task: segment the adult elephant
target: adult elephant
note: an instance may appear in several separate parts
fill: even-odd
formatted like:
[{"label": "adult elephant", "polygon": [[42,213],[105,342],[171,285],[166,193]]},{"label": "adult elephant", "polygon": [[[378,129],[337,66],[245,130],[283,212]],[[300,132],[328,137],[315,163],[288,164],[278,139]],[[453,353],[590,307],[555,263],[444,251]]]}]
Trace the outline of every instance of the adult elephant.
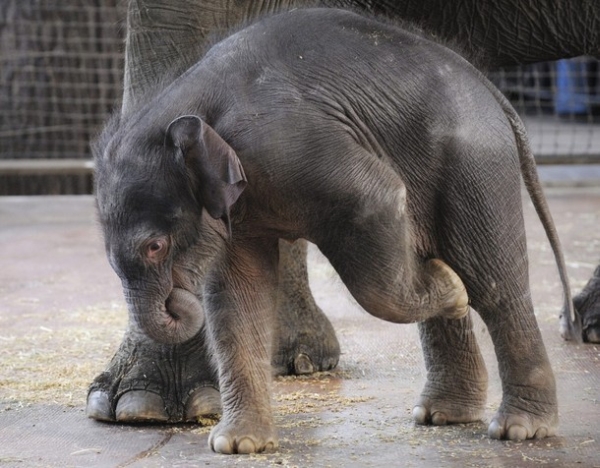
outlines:
[{"label": "adult elephant", "polygon": [[[180,73],[199,58],[211,34],[226,31],[240,22],[282,9],[316,4],[366,10],[416,22],[446,40],[457,42],[472,61],[489,68],[563,58],[586,54],[600,57],[600,3],[591,0],[323,0],[319,2],[304,0],[241,0],[234,2],[219,0],[129,0],[126,50],[125,85],[122,110],[124,115],[148,89]],[[88,416],[99,420],[175,422],[193,420],[202,415],[219,411],[219,397],[215,372],[212,368],[202,329],[194,338],[180,345],[161,345],[148,338],[131,323],[121,345],[105,371],[91,383],[87,405]],[[275,372],[300,374],[335,367],[339,356],[339,345],[332,327],[311,296],[306,269],[306,243],[280,243],[279,322],[274,345],[273,362]],[[584,319],[584,340],[600,342],[600,266],[594,277],[575,301]],[[456,334],[470,340],[473,325],[468,317],[442,327],[438,318],[420,324],[421,336]],[[425,388],[421,399],[422,405],[435,405],[433,390]],[[425,356],[426,366],[434,360],[453,359],[445,356]]]}]

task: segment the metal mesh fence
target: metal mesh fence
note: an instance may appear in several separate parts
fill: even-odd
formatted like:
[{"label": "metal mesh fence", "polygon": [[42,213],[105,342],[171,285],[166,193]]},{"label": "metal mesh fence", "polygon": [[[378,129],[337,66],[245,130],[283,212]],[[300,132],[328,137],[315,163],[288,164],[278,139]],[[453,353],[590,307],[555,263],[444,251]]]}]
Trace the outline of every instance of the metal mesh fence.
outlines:
[{"label": "metal mesh fence", "polygon": [[[0,8],[0,160],[15,159],[89,159],[89,140],[115,104],[121,93],[123,62],[124,7],[116,0],[1,0]],[[26,176],[0,175],[0,194],[29,193],[85,193],[91,190],[90,176],[76,175]]]},{"label": "metal mesh fence", "polygon": [[[120,98],[122,89],[125,5],[119,0],[1,0],[0,5],[0,194],[91,193],[91,171],[71,170],[69,174],[55,170],[45,171],[43,176],[26,166],[16,170],[9,164],[16,160],[84,160],[90,158],[89,141]],[[585,57],[576,59],[501,70],[491,74],[492,79],[509,97],[525,120],[536,157],[553,158],[558,162],[580,162],[600,152],[600,129],[597,116],[600,100],[600,73],[597,61]]]},{"label": "metal mesh fence", "polygon": [[499,70],[490,75],[491,79],[509,98],[525,122],[536,157],[540,162],[575,163],[600,162],[600,69],[598,60],[588,57],[579,57],[573,59],[542,63]]}]

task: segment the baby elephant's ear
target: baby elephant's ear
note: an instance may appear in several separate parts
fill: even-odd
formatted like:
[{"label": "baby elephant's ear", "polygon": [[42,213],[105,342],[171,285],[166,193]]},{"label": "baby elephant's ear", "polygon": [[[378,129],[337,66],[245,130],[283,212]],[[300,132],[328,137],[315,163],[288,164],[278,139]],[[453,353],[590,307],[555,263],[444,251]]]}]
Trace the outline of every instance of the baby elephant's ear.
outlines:
[{"label": "baby elephant's ear", "polygon": [[171,141],[173,145],[180,149],[183,154],[187,166],[194,176],[196,184],[195,191],[199,201],[214,219],[223,219],[228,223],[230,208],[237,200],[248,183],[241,164],[235,152],[211,127],[196,116],[182,116],[172,121],[167,130],[167,136]]}]

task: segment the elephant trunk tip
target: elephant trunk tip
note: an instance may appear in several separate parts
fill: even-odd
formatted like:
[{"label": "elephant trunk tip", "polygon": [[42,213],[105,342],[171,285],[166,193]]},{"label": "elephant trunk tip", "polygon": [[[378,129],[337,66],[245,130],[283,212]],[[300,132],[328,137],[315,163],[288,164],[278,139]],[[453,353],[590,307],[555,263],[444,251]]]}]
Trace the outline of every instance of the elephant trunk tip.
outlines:
[{"label": "elephant trunk tip", "polygon": [[182,343],[194,337],[200,330],[204,323],[204,314],[200,301],[192,292],[179,288],[174,288],[165,302],[158,310],[141,310],[136,307],[133,315],[140,328],[151,338],[159,343],[172,345]]}]

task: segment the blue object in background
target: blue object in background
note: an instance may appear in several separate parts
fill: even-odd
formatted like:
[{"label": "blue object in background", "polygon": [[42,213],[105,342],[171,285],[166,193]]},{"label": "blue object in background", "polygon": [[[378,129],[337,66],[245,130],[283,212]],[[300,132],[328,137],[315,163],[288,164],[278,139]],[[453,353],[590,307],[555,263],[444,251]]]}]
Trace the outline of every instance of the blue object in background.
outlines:
[{"label": "blue object in background", "polygon": [[593,99],[588,89],[587,82],[587,60],[579,58],[580,59],[567,59],[556,61],[556,82],[555,109],[556,113],[560,115],[567,114],[587,114]]}]

